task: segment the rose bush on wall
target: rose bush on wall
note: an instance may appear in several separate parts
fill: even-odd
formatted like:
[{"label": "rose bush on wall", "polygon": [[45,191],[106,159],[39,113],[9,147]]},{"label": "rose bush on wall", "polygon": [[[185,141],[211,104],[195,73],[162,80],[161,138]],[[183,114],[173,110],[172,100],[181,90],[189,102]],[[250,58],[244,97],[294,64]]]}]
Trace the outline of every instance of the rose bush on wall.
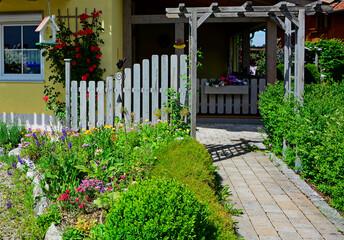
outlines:
[{"label": "rose bush on wall", "polygon": [[64,100],[60,99],[61,92],[57,91],[55,85],[60,83],[65,88],[65,66],[64,59],[67,58],[71,59],[71,80],[84,81],[91,80],[100,81],[105,70],[106,69],[100,68],[102,53],[99,46],[105,42],[100,37],[100,32],[104,30],[101,25],[100,17],[101,11],[95,11],[90,14],[92,15],[82,14],[79,17],[81,29],[77,32],[73,33],[62,19],[58,19],[57,23],[60,29],[56,37],[56,45],[43,46],[44,50],[43,54],[50,63],[51,74],[48,79],[50,81],[44,87],[44,100],[48,110],[52,110],[57,117],[63,119],[65,112],[65,104]]}]

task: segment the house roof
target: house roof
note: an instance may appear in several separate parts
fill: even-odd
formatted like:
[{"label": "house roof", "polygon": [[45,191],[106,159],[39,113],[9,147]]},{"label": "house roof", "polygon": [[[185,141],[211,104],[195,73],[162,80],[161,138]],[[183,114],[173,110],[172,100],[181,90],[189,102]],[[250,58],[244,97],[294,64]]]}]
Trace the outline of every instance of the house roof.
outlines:
[{"label": "house roof", "polygon": [[335,11],[344,10],[344,1],[343,0],[341,1],[334,6],[333,11]]},{"label": "house roof", "polygon": [[[134,0],[135,10],[134,14],[165,14],[165,8],[171,8],[178,7],[178,3],[185,3],[185,6],[190,7],[208,7],[212,2],[217,2],[219,6],[240,6],[244,4],[247,0],[182,0],[178,1],[174,0]],[[256,6],[269,5],[275,5],[283,0],[252,0],[252,4]],[[297,5],[305,5],[313,2],[316,0],[288,0]],[[322,2],[326,3],[331,0],[325,0]]]}]

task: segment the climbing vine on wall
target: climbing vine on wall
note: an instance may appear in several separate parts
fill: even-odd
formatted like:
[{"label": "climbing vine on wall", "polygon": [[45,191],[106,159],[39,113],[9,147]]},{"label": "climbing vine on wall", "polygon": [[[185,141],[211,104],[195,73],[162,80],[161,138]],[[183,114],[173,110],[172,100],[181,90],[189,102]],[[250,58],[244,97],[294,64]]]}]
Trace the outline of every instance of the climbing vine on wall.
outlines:
[{"label": "climbing vine on wall", "polygon": [[43,55],[50,64],[50,75],[47,83],[44,87],[44,100],[46,104],[47,110],[52,110],[57,117],[61,120],[63,120],[65,113],[65,103],[60,91],[58,91],[56,87],[58,84],[62,84],[63,89],[65,86],[65,66],[64,59],[68,58],[71,59],[71,80],[86,81],[91,80],[98,81],[102,80],[102,76],[105,70],[100,67],[102,53],[100,47],[104,42],[100,37],[100,33],[105,30],[101,26],[100,16],[103,11],[93,11],[91,15],[83,14],[79,15],[79,20],[81,28],[78,32],[73,33],[62,19],[57,19],[57,23],[60,30],[57,34],[56,39],[56,45],[43,46],[44,50]]}]

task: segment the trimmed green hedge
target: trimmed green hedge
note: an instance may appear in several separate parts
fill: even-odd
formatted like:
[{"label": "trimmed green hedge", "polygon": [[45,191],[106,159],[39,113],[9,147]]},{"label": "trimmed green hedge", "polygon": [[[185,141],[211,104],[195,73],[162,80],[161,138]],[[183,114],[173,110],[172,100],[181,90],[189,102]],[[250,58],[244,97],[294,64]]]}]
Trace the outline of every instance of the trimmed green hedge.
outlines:
[{"label": "trimmed green hedge", "polygon": [[174,179],[184,184],[193,191],[201,202],[205,203],[210,213],[209,220],[211,224],[215,226],[216,230],[212,239],[237,239],[229,210],[224,206],[219,203],[220,199],[218,192],[220,190],[219,179],[215,173],[215,168],[212,163],[212,159],[210,155],[203,145],[198,142],[194,139],[188,139],[186,140],[172,142],[165,150],[160,152],[157,156],[157,163],[152,172],[151,171],[151,176],[161,178]]},{"label": "trimmed green hedge", "polygon": [[[296,105],[294,99],[284,100],[283,85],[281,81],[272,86],[268,86],[267,90],[260,95],[259,105],[268,136],[267,144],[271,144],[274,152],[281,155],[283,146],[283,136],[293,147],[287,148],[287,153],[286,162],[292,167],[294,167],[296,151],[302,161],[303,175],[317,186],[319,190],[330,196],[330,200],[332,205],[343,211],[344,209],[344,104],[344,83],[335,83],[323,85],[317,84],[306,85],[303,106]],[[298,109],[295,113],[294,108]]]}]

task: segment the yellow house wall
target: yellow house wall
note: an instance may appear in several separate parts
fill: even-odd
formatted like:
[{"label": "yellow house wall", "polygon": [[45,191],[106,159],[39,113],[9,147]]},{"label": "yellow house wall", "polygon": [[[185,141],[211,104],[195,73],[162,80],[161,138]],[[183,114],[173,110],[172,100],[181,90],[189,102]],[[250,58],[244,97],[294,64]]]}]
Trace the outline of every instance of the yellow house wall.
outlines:
[{"label": "yellow house wall", "polygon": [[[88,15],[94,8],[97,10],[102,10],[103,13],[101,17],[105,31],[101,36],[106,44],[101,46],[102,56],[102,67],[106,69],[103,78],[112,75],[116,72],[117,52],[119,52],[119,57],[122,58],[122,0],[101,0],[97,1],[91,0],[50,0],[51,8],[51,14],[58,15],[58,9],[61,9],[61,15],[65,15],[69,7],[69,15],[75,14],[75,8],[78,7],[78,14],[83,13],[86,7]],[[10,113],[31,114],[35,113],[39,114],[43,113],[48,114],[52,112],[47,112],[43,98],[44,96],[43,91],[49,75],[49,64],[45,63],[45,83],[0,83],[0,113]],[[15,13],[28,12],[35,12],[40,11],[45,14],[46,4],[45,0],[30,1],[26,0],[15,0],[15,5],[13,0],[2,0],[0,3],[0,14],[11,12]]]}]

